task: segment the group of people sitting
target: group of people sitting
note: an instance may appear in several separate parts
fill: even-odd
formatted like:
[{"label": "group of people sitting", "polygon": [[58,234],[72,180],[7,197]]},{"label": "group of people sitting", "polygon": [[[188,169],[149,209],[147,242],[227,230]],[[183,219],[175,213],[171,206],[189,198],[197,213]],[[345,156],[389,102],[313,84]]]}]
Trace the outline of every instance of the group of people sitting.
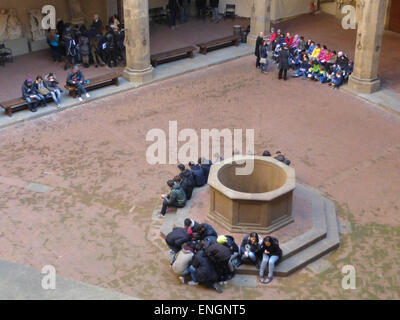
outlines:
[{"label": "group of people sitting", "polygon": [[125,34],[124,27],[119,21],[117,16],[110,17],[109,25],[105,26],[97,14],[93,16],[93,21],[88,31],[85,25],[72,25],[61,20],[57,23],[57,30],[48,29],[47,40],[52,52],[53,60],[57,62],[65,61],[64,69],[66,70],[73,65],[82,63],[87,69],[92,61],[96,67],[108,65],[110,68],[118,66],[119,61],[125,61],[125,47],[124,42]]},{"label": "group of people sitting", "polygon": [[170,189],[170,193],[161,195],[163,202],[162,208],[159,214],[160,217],[164,217],[169,207],[183,208],[185,205],[187,200],[191,200],[192,193],[194,188],[203,186],[207,183],[210,169],[212,162],[203,158],[199,158],[197,164],[191,161],[188,165],[189,169],[186,168],[184,164],[179,164],[178,168],[181,172],[171,180],[167,180],[167,184]]},{"label": "group of people sitting", "polygon": [[[46,107],[51,98],[56,104],[58,108],[61,108],[62,90],[59,86],[59,82],[53,73],[50,73],[44,77],[40,75],[38,75],[35,80],[29,78],[25,80],[22,86],[22,97],[27,103],[28,107],[31,112],[37,112],[38,106]],[[83,102],[82,95],[85,95],[88,99],[90,96],[85,89],[84,85],[88,83],[85,79],[82,73],[77,66],[74,66],[69,73],[66,81],[68,85],[76,87],[79,101]]]},{"label": "group of people sitting", "polygon": [[263,73],[267,72],[268,64],[268,52],[271,52],[271,57],[279,66],[279,79],[287,80],[287,70],[294,69],[292,76],[318,81],[322,84],[327,83],[335,89],[338,89],[349,77],[353,71],[353,63],[343,51],[336,52],[310,39],[306,41],[303,36],[295,35],[288,33],[284,34],[279,28],[276,32],[272,27],[270,34],[265,39],[262,32],[257,39],[256,50],[257,61],[256,65]]},{"label": "group of people sitting", "polygon": [[[171,267],[173,271],[179,278],[182,284],[194,285],[203,284],[222,293],[222,287],[226,282],[234,277],[236,269],[242,264],[246,264],[255,265],[259,272],[259,279],[261,283],[268,284],[273,280],[273,274],[275,266],[279,261],[283,254],[277,238],[271,236],[267,236],[263,238],[255,232],[246,235],[242,240],[240,247],[235,243],[235,239],[229,235],[218,235],[214,228],[210,224],[204,223],[200,223],[188,218],[184,222],[184,227],[175,227],[166,237],[166,243],[171,250],[170,254],[172,255]],[[264,277],[268,265],[268,273],[267,278]]]}]

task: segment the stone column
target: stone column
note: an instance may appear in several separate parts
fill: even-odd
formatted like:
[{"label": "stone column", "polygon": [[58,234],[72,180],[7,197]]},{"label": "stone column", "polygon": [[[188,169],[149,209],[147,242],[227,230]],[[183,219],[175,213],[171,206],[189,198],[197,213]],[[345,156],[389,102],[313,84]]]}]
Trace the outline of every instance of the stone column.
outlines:
[{"label": "stone column", "polygon": [[124,78],[125,78],[131,82],[139,84],[147,82],[151,80],[153,76],[153,69],[150,63],[150,49],[149,26],[149,11],[148,0],[124,0],[124,12],[125,34],[126,56],[126,67],[123,73]]},{"label": "stone column", "polygon": [[254,46],[257,38],[260,32],[264,32],[264,36],[268,34],[270,30],[270,11],[271,0],[254,0],[253,3],[251,18],[250,25],[250,33],[248,36],[247,41],[250,45]]},{"label": "stone column", "polygon": [[378,91],[380,88],[380,81],[378,77],[379,60],[381,51],[382,39],[384,31],[386,8],[386,4],[387,0],[362,0],[357,2],[358,7],[360,14],[358,25],[357,34],[353,74],[350,76],[348,86],[349,89],[359,93],[372,93]]}]

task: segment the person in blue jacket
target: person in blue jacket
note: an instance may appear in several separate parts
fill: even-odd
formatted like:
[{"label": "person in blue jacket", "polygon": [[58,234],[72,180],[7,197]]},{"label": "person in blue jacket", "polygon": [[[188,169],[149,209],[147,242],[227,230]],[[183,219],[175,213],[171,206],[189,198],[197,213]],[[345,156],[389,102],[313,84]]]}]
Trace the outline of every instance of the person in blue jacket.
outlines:
[{"label": "person in blue jacket", "polygon": [[200,165],[198,164],[193,164],[195,163],[191,161],[188,165],[189,165],[197,187],[201,187],[202,186],[206,183],[206,179],[203,171]]},{"label": "person in blue jacket", "polygon": [[67,79],[67,84],[77,88],[78,95],[79,101],[83,102],[82,95],[83,94],[85,94],[88,99],[91,96],[87,92],[84,86],[85,82],[85,79],[82,73],[79,69],[78,66],[74,66],[70,72],[69,73]]}]

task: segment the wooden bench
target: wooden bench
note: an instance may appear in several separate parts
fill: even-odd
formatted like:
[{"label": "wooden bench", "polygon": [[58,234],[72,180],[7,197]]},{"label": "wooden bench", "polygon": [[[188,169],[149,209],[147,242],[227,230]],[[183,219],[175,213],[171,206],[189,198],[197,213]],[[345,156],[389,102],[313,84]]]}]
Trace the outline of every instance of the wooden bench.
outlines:
[{"label": "wooden bench", "polygon": [[157,67],[158,64],[189,57],[193,59],[193,52],[197,49],[193,46],[189,46],[182,48],[173,50],[152,55],[151,58],[151,63],[153,67]]},{"label": "wooden bench", "polygon": [[[114,85],[118,86],[119,84],[119,79],[118,79],[121,75],[121,74],[117,72],[113,72],[108,74],[95,77],[88,79],[89,83],[84,85],[85,89],[88,91],[103,87],[114,84]],[[69,91],[69,95],[76,99],[77,96],[77,88],[66,83],[65,88]]]},{"label": "wooden bench", "polygon": [[229,36],[215,40],[206,42],[204,43],[197,44],[197,45],[200,49],[200,53],[205,55],[210,49],[215,49],[232,45],[238,46],[239,44],[239,39],[241,39],[241,35],[231,35],[233,36]]},{"label": "wooden bench", "polygon": [[[13,112],[24,110],[29,108],[28,107],[27,101],[21,98],[16,98],[8,101],[0,102],[0,108],[1,106],[4,110],[5,108],[5,113],[10,117],[11,117]],[[46,101],[50,102],[54,100],[50,97],[48,97]]]}]

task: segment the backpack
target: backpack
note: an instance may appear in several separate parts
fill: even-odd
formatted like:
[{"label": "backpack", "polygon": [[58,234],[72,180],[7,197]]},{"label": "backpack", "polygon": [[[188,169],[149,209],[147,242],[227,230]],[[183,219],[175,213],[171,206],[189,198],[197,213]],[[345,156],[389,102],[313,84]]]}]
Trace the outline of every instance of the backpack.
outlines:
[{"label": "backpack", "polygon": [[76,56],[77,52],[77,45],[75,40],[74,39],[70,39],[69,41],[68,39],[67,55],[70,56]]}]

